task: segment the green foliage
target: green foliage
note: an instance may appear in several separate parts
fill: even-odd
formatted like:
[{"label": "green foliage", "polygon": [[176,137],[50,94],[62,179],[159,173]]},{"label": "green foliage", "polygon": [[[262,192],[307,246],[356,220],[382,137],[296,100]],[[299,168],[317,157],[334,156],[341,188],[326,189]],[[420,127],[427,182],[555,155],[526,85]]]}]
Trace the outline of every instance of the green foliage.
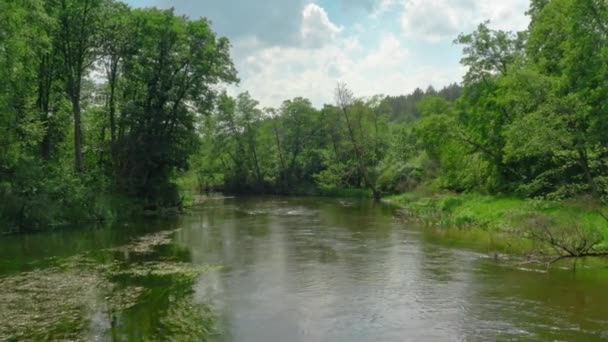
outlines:
[{"label": "green foliage", "polygon": [[[587,194],[599,201],[608,199],[608,82],[608,4],[598,0],[533,0],[530,7],[531,24],[526,32],[493,31],[487,22],[455,39],[463,48],[462,64],[468,69],[462,86],[454,84],[442,89],[416,89],[412,94],[395,97],[358,98],[341,83],[335,93],[336,104],[315,108],[308,99],[300,97],[285,101],[279,108],[264,108],[246,92],[234,98],[221,91],[221,85],[239,81],[229,53],[230,41],[215,35],[207,19],[192,20],[166,9],[135,9],[113,0],[20,1],[0,0],[0,194],[5,201],[0,211],[11,230],[114,216],[109,198],[126,196],[150,209],[181,205],[179,190],[219,190],[242,193],[337,193],[358,189],[375,197],[423,188],[456,192],[564,199]],[[480,221],[464,210],[457,220],[462,226]],[[95,66],[105,77],[102,82],[94,82],[90,74]]]},{"label": "green foliage", "polygon": [[[40,0],[18,1],[0,0],[0,201],[0,219],[4,231],[24,231],[78,222],[107,220],[117,217],[117,207],[126,213],[141,203],[148,208],[179,205],[180,199],[171,179],[174,174],[188,168],[189,157],[199,148],[198,124],[201,118],[215,107],[219,84],[238,81],[229,54],[228,39],[216,37],[206,19],[193,20],[157,9],[131,10],[126,4],[115,1],[86,0],[46,1]],[[101,83],[90,75],[94,67],[106,75]]]},{"label": "green foliage", "polygon": [[[353,97],[346,89],[345,98],[336,105],[326,105],[320,109],[314,108],[308,99],[300,98],[285,101],[279,109],[267,108],[260,110],[257,103],[246,93],[233,98],[223,95],[213,114],[205,118],[202,128],[202,152],[191,159],[199,179],[199,188],[242,193],[258,192],[287,194],[301,193],[316,194],[340,193],[344,189],[369,189],[374,194],[399,191],[415,188],[423,181],[423,169],[432,165],[426,152],[420,150],[410,123],[397,123],[395,117],[410,114],[394,112],[403,108],[390,105],[395,99],[378,96],[366,99]],[[431,94],[438,94],[441,99],[451,96],[456,97],[460,90],[459,86],[453,85],[437,92],[431,87],[420,96],[406,97],[406,102],[416,98],[416,104]]]},{"label": "green foliage", "polygon": [[4,203],[0,210],[0,220],[6,224],[5,232],[17,231],[24,227],[28,229],[42,229],[47,228],[51,225],[65,225],[69,223],[96,221],[111,218],[112,214],[110,205],[104,197],[99,195],[99,191],[103,191],[107,186],[105,178],[99,175],[90,174],[84,177],[76,175],[70,168],[66,169],[60,165],[51,165],[42,163],[32,158],[21,160],[15,168],[11,182],[3,181],[0,193],[0,200]]},{"label": "green foliage", "polygon": [[236,80],[236,75],[228,54],[229,44],[224,38],[217,39],[204,18],[193,22],[170,11],[148,9],[135,11],[136,29],[134,33],[137,53],[124,61],[124,96],[130,100],[122,105],[120,123],[122,130],[116,142],[120,147],[115,173],[118,174],[119,186],[132,196],[144,198],[152,205],[176,205],[179,201],[175,187],[169,183],[171,173],[176,169],[187,169],[190,155],[197,150],[199,141],[196,128],[199,116],[212,109],[217,93],[211,85]]}]

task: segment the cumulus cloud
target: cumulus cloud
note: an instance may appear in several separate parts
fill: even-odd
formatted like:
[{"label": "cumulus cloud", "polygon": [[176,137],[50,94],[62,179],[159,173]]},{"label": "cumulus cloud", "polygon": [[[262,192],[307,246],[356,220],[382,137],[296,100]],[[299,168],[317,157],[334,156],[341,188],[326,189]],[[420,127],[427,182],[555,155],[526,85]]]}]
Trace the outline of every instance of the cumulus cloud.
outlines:
[{"label": "cumulus cloud", "polygon": [[[304,20],[325,20],[325,23],[330,23],[326,12],[321,6],[311,2],[311,0],[202,0],[126,0],[133,4],[157,6],[164,8],[175,8],[178,13],[187,15],[193,18],[206,17],[213,22],[213,27],[219,34],[235,40],[255,37],[261,45],[292,45],[301,43],[301,31]],[[368,11],[385,10],[388,4],[398,0],[340,0],[341,10],[346,11],[354,9],[361,9]],[[311,32],[312,42],[320,37],[313,34],[321,32]],[[302,16],[303,9],[307,11],[310,16]]]},{"label": "cumulus cloud", "polygon": [[[410,92],[416,88],[432,84],[438,88],[458,80],[462,74],[462,69],[453,67],[454,63],[446,63],[442,66],[426,65],[414,60],[414,54],[407,47],[403,38],[399,34],[389,32],[379,33],[372,44],[362,44],[359,35],[366,33],[356,30],[349,32],[332,22],[325,9],[319,5],[310,3],[304,7],[301,14],[300,44],[264,46],[252,39],[236,40],[234,50],[235,59],[242,81],[238,88],[232,88],[232,92],[248,91],[265,106],[278,106],[284,100],[298,96],[308,97],[317,106],[333,102],[334,88],[338,82],[346,82],[357,96],[371,96],[376,94],[397,95]],[[392,0],[384,0],[384,7],[394,4]]]},{"label": "cumulus cloud", "polygon": [[491,21],[493,27],[503,30],[514,30],[518,31],[525,30],[529,23],[529,17],[526,16],[524,11],[528,10],[529,0],[504,0],[495,2],[483,1],[478,3],[481,20],[487,19]]},{"label": "cumulus cloud", "polygon": [[325,10],[321,7],[312,3],[306,6],[303,11],[302,16],[301,32],[302,44],[307,47],[318,48],[335,39],[336,35],[344,29],[331,22]]},{"label": "cumulus cloud", "polygon": [[465,71],[458,63],[460,50],[450,42],[460,33],[472,31],[479,23],[489,19],[493,27],[508,30],[522,30],[527,26],[528,20],[524,15],[529,0],[504,0],[498,1],[478,0],[268,0],[262,1],[234,0],[128,0],[132,4],[175,8],[177,12],[194,18],[204,16],[211,20],[215,31],[231,40],[233,44],[232,53],[241,81],[240,86],[229,89],[232,93],[248,91],[265,106],[278,106],[284,100],[298,96],[308,97],[317,106],[333,101],[333,90],[337,82],[346,82],[357,96],[369,96],[377,94],[400,95],[431,84],[437,88],[459,80]]},{"label": "cumulus cloud", "polygon": [[245,60],[239,68],[258,71],[244,78],[239,88],[234,92],[247,90],[263,104],[269,106],[277,106],[284,100],[298,96],[306,96],[317,106],[333,102],[333,90],[338,82],[346,82],[357,96],[371,96],[379,93],[397,95],[412,91],[418,86],[425,86],[432,83],[438,86],[446,85],[458,79],[460,75],[460,70],[454,70],[448,67],[427,67],[409,68],[411,53],[395,35],[388,34],[381,37],[378,43],[370,49],[364,49],[356,37],[344,38],[336,43],[315,49],[309,49],[302,47],[272,47],[259,49]]},{"label": "cumulus cloud", "polygon": [[405,0],[403,7],[403,14],[401,20],[402,27],[405,35],[412,38],[438,42],[446,39],[453,40],[459,33],[471,31],[477,25],[486,20],[490,20],[493,27],[505,30],[522,30],[526,28],[528,20],[524,13],[528,3],[528,0],[503,0],[499,2],[483,0]]}]

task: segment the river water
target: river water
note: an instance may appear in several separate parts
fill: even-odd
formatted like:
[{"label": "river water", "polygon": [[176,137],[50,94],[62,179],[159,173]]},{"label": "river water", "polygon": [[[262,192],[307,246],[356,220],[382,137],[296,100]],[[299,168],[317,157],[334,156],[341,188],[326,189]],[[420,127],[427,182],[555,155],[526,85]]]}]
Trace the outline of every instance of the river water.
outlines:
[{"label": "river water", "polygon": [[[85,340],[139,340],[296,341],[443,341],[538,340],[581,341],[608,340],[608,275],[607,270],[579,268],[576,274],[568,269],[518,266],[517,262],[494,258],[470,248],[454,247],[452,241],[437,238],[423,229],[396,219],[395,208],[367,201],[309,198],[269,198],[215,198],[174,220],[134,222],[110,228],[75,230],[0,238],[0,285],[5,293],[0,295],[0,320],[24,320],[24,327],[0,323],[0,339],[42,338],[54,340],[79,335]],[[80,320],[47,322],[19,311],[20,303],[52,291],[45,288],[58,272],[62,280],[72,274],[76,282],[91,281],[95,285],[111,279],[113,292],[109,295],[100,288],[90,296],[96,299],[77,303]],[[69,274],[59,261],[86,255],[89,264],[111,265],[120,271],[102,277],[82,276],[84,266],[77,264]],[[176,265],[204,267],[205,271],[189,278],[172,271],[148,272],[145,267],[176,270]],[[128,305],[114,305],[113,297],[121,289],[134,294]],[[158,241],[146,250],[142,241]],[[140,241],[130,250],[121,247],[134,242]],[[32,301],[30,309],[42,304]],[[172,231],[159,237],[154,233]],[[129,276],[129,269],[139,270]]]}]

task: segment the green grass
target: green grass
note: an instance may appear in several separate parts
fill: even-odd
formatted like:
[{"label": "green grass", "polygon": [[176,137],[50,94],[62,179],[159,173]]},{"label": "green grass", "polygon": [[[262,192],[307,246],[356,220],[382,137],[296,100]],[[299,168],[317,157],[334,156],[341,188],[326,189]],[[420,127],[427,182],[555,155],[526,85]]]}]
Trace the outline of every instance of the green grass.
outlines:
[{"label": "green grass", "polygon": [[[533,247],[531,244],[515,240],[521,239],[525,240],[533,218],[541,218],[555,227],[580,227],[583,231],[599,230],[604,237],[604,241],[599,247],[608,247],[608,222],[600,215],[599,210],[606,210],[587,198],[574,199],[563,201],[553,201],[534,199],[524,199],[512,197],[497,197],[474,194],[462,194],[444,193],[431,195],[412,192],[386,198],[385,202],[401,207],[405,214],[420,221],[442,235],[460,235],[465,239],[486,240],[497,246],[501,244],[501,239],[506,240],[508,245],[517,245],[516,251]],[[501,250],[506,248],[497,248]]]},{"label": "green grass", "polygon": [[372,196],[371,191],[366,189],[357,189],[353,188],[349,189],[340,189],[337,188],[333,189],[321,189],[317,190],[321,196],[328,197],[352,198],[371,198]]}]

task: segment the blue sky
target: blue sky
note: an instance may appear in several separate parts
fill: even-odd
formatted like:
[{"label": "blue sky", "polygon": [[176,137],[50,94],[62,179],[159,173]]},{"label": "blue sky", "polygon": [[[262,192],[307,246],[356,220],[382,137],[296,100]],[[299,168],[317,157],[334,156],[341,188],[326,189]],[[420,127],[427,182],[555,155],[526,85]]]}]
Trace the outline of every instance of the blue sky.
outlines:
[{"label": "blue sky", "polygon": [[242,82],[236,87],[230,87],[231,92],[248,91],[265,106],[278,106],[284,100],[298,96],[309,98],[316,105],[333,102],[333,90],[337,82],[346,82],[357,96],[370,96],[378,94],[395,95],[409,93],[417,87],[426,88],[429,84],[439,88],[453,82],[459,82],[466,70],[459,64],[461,48],[452,43],[459,33],[472,31],[481,22],[488,19],[494,28],[505,30],[524,30],[530,22],[524,14],[528,7],[528,0],[243,0],[126,0],[133,6],[173,7],[180,13],[195,18],[202,16],[210,18],[217,33],[230,39],[233,45],[232,55]]}]

